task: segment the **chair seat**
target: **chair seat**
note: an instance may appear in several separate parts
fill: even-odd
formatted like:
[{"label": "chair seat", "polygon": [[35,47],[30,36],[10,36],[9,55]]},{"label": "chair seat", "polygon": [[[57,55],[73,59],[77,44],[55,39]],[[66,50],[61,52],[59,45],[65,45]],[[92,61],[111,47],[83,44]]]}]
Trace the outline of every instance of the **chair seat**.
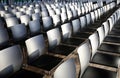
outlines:
[{"label": "chair seat", "polygon": [[62,43],[64,44],[71,45],[78,46],[86,40],[82,39],[80,39],[70,38],[66,40]]},{"label": "chair seat", "polygon": [[92,33],[96,31],[96,29],[94,29],[91,27],[85,29],[81,32],[85,32]]},{"label": "chair seat", "polygon": [[38,58],[38,59],[28,65],[31,65],[42,69],[47,70],[49,71],[57,65],[57,64],[63,59],[55,57],[48,55],[43,55]]},{"label": "chair seat", "polygon": [[119,35],[120,31],[111,31],[108,35],[120,36],[120,33]]},{"label": "chair seat", "polygon": [[74,37],[85,38],[85,39],[89,37],[91,34],[89,33],[76,33],[76,34],[72,36]]},{"label": "chair seat", "polygon": [[116,43],[120,43],[120,38],[118,37],[107,36],[104,40],[104,42],[111,42]]},{"label": "chair seat", "polygon": [[102,50],[102,51],[115,53],[120,53],[120,46],[119,45],[109,44],[102,43],[100,47],[99,46],[98,50]]},{"label": "chair seat", "polygon": [[118,67],[118,63],[119,57],[114,55],[110,55],[101,53],[96,53],[91,61],[93,63],[99,64],[107,66],[116,67],[117,68]]},{"label": "chair seat", "polygon": [[30,71],[24,70],[23,69],[17,72],[13,75],[10,77],[8,78],[43,78],[43,75],[35,73]]},{"label": "chair seat", "polygon": [[91,67],[89,66],[85,71],[81,78],[116,78],[117,73],[115,72],[110,71],[102,69]]},{"label": "chair seat", "polygon": [[75,47],[71,47],[63,45],[60,45],[51,50],[49,52],[57,54],[66,55],[67,56],[68,55],[76,49]]}]

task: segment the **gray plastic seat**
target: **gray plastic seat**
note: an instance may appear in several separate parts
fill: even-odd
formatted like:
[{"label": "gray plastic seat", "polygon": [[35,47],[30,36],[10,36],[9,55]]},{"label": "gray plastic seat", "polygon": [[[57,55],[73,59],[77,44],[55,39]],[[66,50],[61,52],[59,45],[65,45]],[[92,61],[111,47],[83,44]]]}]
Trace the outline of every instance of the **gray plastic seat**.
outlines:
[{"label": "gray plastic seat", "polygon": [[1,57],[0,64],[1,62],[0,71],[1,71],[0,74],[0,78],[19,78],[23,77],[32,78],[34,77],[39,78],[43,78],[43,75],[32,72],[27,70],[21,69],[22,64],[23,60],[22,52],[20,46],[19,45],[15,45],[4,49],[0,51],[0,59]]}]

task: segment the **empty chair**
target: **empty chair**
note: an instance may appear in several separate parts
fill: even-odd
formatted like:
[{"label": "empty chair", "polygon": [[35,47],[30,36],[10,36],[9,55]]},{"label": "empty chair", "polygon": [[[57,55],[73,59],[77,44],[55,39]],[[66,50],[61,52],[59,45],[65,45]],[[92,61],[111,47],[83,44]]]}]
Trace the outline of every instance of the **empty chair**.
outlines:
[{"label": "empty chair", "polygon": [[[27,49],[28,57],[28,65],[34,66],[38,68],[39,70],[39,68],[46,71],[49,71],[48,75],[49,73],[52,77],[52,74],[54,78],[60,78],[59,74],[60,75],[63,77],[61,78],[72,78],[76,77],[75,61],[75,60],[71,58],[72,59],[68,59],[63,62],[62,61],[61,63],[62,59],[57,57],[51,56],[46,54],[47,51],[45,43],[43,36],[44,35],[39,35],[32,37],[25,41]],[[66,72],[67,71],[69,72]],[[67,73],[64,73],[65,72]]]},{"label": "empty chair", "polygon": [[14,17],[9,18],[5,19],[6,23],[8,28],[17,24],[19,24],[18,19]]},{"label": "empty chair", "polygon": [[67,16],[66,12],[62,12],[64,13],[61,13],[61,19],[62,23],[65,23],[67,20]]},{"label": "empty chair", "polygon": [[110,27],[108,23],[108,20],[103,23],[105,34],[105,36],[107,36],[110,30]]},{"label": "empty chair", "polygon": [[24,40],[27,36],[27,30],[25,25],[23,24],[16,24],[18,25],[11,26],[10,29],[11,30],[14,41],[19,41]]},{"label": "empty chair", "polygon": [[39,20],[34,20],[29,22],[29,27],[31,35],[36,35],[40,33],[41,31],[41,26]]},{"label": "empty chair", "polygon": [[40,20],[41,18],[40,19],[40,14],[39,13],[35,13],[33,14],[32,15],[32,19],[35,20]]},{"label": "empty chair", "polygon": [[96,32],[94,32],[91,36],[90,34],[89,39],[91,44],[92,52],[92,58],[97,51],[98,46],[99,48],[99,38],[97,30]]},{"label": "empty chair", "polygon": [[60,16],[59,15],[55,15],[53,16],[52,17],[54,26],[60,25],[61,21]]},{"label": "empty chair", "polygon": [[83,41],[84,43],[84,39],[79,39],[70,37],[72,36],[72,27],[70,23],[66,23],[61,26],[63,39],[62,44],[72,45],[75,46],[79,46]]},{"label": "empty chair", "polygon": [[44,38],[43,39],[43,35],[39,35],[32,37],[26,40],[25,43],[27,48],[28,60],[28,65],[31,65],[45,70],[49,71],[53,68],[58,64],[59,64],[62,59],[52,56],[46,54],[47,50]]},{"label": "empty chair", "polygon": [[87,23],[86,18],[87,17],[83,16],[79,18],[80,20],[81,25],[81,29],[85,28],[86,26],[86,21]]},{"label": "empty chair", "polygon": [[79,19],[74,19],[76,20],[72,20],[73,31],[73,35],[74,35],[81,31],[81,28]]},{"label": "empty chair", "polygon": [[81,16],[82,13],[80,8],[77,9],[78,15],[79,16]]},{"label": "empty chair", "polygon": [[85,13],[85,8],[83,7],[81,7],[81,12],[83,16]]},{"label": "empty chair", "polygon": [[19,17],[21,18],[20,19],[21,23],[23,23],[27,26],[30,20],[30,16],[28,15],[23,15]]},{"label": "empty chair", "polygon": [[94,12],[90,12],[91,16],[92,23],[96,22],[95,21],[95,16]]},{"label": "empty chair", "polygon": [[53,22],[51,17],[44,17],[42,18],[43,26],[43,30],[47,31],[48,30],[52,28],[53,26]]},{"label": "empty chair", "polygon": [[98,12],[97,10],[94,11],[95,17],[96,22],[97,21],[99,17]]},{"label": "empty chair", "polygon": [[[72,21],[73,30],[73,34],[72,37],[75,38],[87,39],[91,34],[92,33],[86,33],[89,32],[94,31],[92,30],[86,31],[87,30],[85,29],[81,29],[81,25],[79,19],[76,19]],[[85,30],[85,32],[83,31],[84,30]]]},{"label": "empty chair", "polygon": [[30,16],[32,16],[33,10],[26,10],[26,14]]},{"label": "empty chair", "polygon": [[48,12],[46,11],[42,11],[41,13],[42,17],[46,17],[49,16]]},{"label": "empty chair", "polygon": [[102,43],[105,37],[105,33],[103,25],[97,29],[99,37],[99,39],[100,45]]},{"label": "empty chair", "polygon": [[91,23],[91,18],[90,14],[86,14],[87,25],[88,27]]},{"label": "empty chair", "polygon": [[35,14],[36,13],[40,13],[40,9],[39,8],[35,8],[37,9],[34,9]]},{"label": "empty chair", "polygon": [[73,17],[73,15],[71,11],[69,9],[67,12],[68,20],[71,20]]},{"label": "empty chair", "polygon": [[[61,38],[62,40],[61,35],[59,28],[53,28],[55,29],[50,29],[52,30],[47,31],[48,42],[49,46],[48,44],[49,48],[49,52],[51,53],[63,55],[67,56],[68,55],[72,53],[73,51],[74,53],[75,47],[65,46],[67,45],[63,45],[59,44],[61,43]],[[69,33],[68,38],[70,35]],[[67,35],[66,36],[67,38]]]},{"label": "empty chair", "polygon": [[86,43],[81,44],[77,51],[79,56],[80,64],[80,70],[81,68],[80,74],[80,78],[90,78],[88,77],[95,78],[100,78],[105,77],[112,78],[116,78],[117,77],[117,73],[115,72],[102,69],[94,67],[89,66],[89,62],[91,58],[91,52],[90,48],[89,41],[84,42]]},{"label": "empty chair", "polygon": [[58,8],[55,9],[56,14],[60,14],[61,12],[62,11]]},{"label": "empty chair", "polygon": [[16,12],[16,17],[19,18],[23,15],[23,12]]},{"label": "empty chair", "polygon": [[78,10],[72,10],[73,17],[76,18],[78,16],[77,11]]},{"label": "empty chair", "polygon": [[22,64],[23,60],[23,57],[21,49],[19,45],[15,45],[4,49],[0,51],[0,64],[1,62],[0,71],[0,78],[19,78],[24,77],[31,78],[35,77],[36,78],[43,78],[43,75],[32,72],[27,70],[21,69]]},{"label": "empty chair", "polygon": [[49,10],[49,14],[50,16],[54,16],[55,14],[54,10]]}]

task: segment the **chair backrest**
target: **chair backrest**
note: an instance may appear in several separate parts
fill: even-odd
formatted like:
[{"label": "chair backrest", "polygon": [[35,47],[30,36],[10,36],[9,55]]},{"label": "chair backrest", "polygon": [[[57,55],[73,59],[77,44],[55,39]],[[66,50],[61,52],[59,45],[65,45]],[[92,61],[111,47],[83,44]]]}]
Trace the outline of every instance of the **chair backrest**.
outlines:
[{"label": "chair backrest", "polygon": [[73,34],[75,34],[81,30],[80,23],[79,19],[76,19],[72,21],[73,30]]},{"label": "chair backrest", "polygon": [[49,10],[49,14],[50,16],[54,16],[55,14],[54,10]]},{"label": "chair backrest", "polygon": [[93,24],[95,21],[95,16],[94,12],[90,12],[92,21]]},{"label": "chair backrest", "polygon": [[33,12],[33,10],[26,10],[26,14],[30,16],[32,16]]},{"label": "chair backrest", "polygon": [[98,20],[99,16],[98,11],[96,9],[94,12],[95,16],[95,20]]},{"label": "chair backrest", "polygon": [[40,14],[39,13],[35,13],[33,14],[32,15],[32,19],[35,20],[40,20]]},{"label": "chair backrest", "polygon": [[78,15],[79,16],[81,16],[82,12],[81,13],[81,8],[79,8],[77,9]]},{"label": "chair backrest", "polygon": [[105,34],[106,37],[109,32],[109,27],[110,29],[108,22],[108,20],[103,23]]},{"label": "chair backrest", "polygon": [[41,26],[39,20],[32,20],[34,21],[30,21],[29,24],[30,31],[31,35],[35,35],[40,33],[41,31]]},{"label": "chair backrest", "polygon": [[87,24],[86,18],[87,17],[83,16],[81,17],[80,17],[81,29],[82,29],[86,27],[86,22]]},{"label": "chair backrest", "polygon": [[35,13],[40,13],[40,9],[39,8],[35,8],[37,9],[34,9]]},{"label": "chair backrest", "polygon": [[6,22],[8,28],[17,24],[19,24],[18,19],[14,17],[10,17],[12,18],[8,18],[7,17]]},{"label": "chair backrest", "polygon": [[72,57],[71,59],[69,59],[62,63],[55,71],[53,77],[56,78],[76,78],[76,72],[75,61]]},{"label": "chair backrest", "polygon": [[60,14],[61,12],[61,10],[59,8],[55,8],[55,10],[56,14]]},{"label": "chair backrest", "polygon": [[9,37],[7,30],[5,28],[1,28],[0,31],[0,46],[4,46],[8,45]]},{"label": "chair backrest", "polygon": [[77,50],[80,62],[80,67],[81,65],[80,71],[81,69],[80,78],[84,72],[89,64],[89,63],[91,56],[91,50],[89,40],[86,41],[82,44],[79,46]]},{"label": "chair backrest", "polygon": [[23,15],[23,12],[16,12],[16,17],[19,18]]},{"label": "chair backrest", "polygon": [[65,6],[61,8],[62,13],[65,12],[66,12],[66,10]]},{"label": "chair backrest", "polygon": [[0,51],[0,78],[6,78],[13,74],[13,73],[17,71],[21,68],[23,60],[22,53],[19,45],[15,45],[4,49]]},{"label": "chair backrest", "polygon": [[71,37],[72,33],[72,25],[70,23],[66,23],[62,25],[61,24],[61,28],[63,37],[63,41]]},{"label": "chair backrest", "polygon": [[91,17],[89,13],[84,16],[86,16],[87,24],[88,25],[92,24],[91,23]]},{"label": "chair backrest", "polygon": [[17,24],[17,25],[10,27],[14,41],[19,41],[25,39],[27,36],[27,30],[24,24]]},{"label": "chair backrest", "polygon": [[83,7],[81,7],[81,10],[82,14],[85,14],[85,8]]},{"label": "chair backrest", "polygon": [[72,10],[73,17],[76,18],[78,16],[77,11],[78,10],[73,9],[75,10]]},{"label": "chair backrest", "polygon": [[72,12],[69,10],[67,12],[68,20],[71,20],[73,16]]},{"label": "chair backrest", "polygon": [[42,19],[43,23],[43,27],[45,31],[51,29],[53,26],[52,27],[53,23],[52,18],[50,17],[43,17]]},{"label": "chair backrest", "polygon": [[62,12],[64,13],[61,13],[61,20],[63,23],[67,21],[67,16],[66,12]]},{"label": "chair backrest", "polygon": [[33,37],[32,37],[26,40],[25,42],[27,49],[28,56],[29,60],[29,62],[33,62],[35,60],[40,56],[46,52],[46,48],[45,41],[43,35],[38,35]]},{"label": "chair backrest", "polygon": [[49,16],[48,11],[42,11],[41,13],[42,17],[46,17]]},{"label": "chair backrest", "polygon": [[10,13],[7,13],[5,14],[4,15],[5,20],[7,18],[14,17],[14,15]]},{"label": "chair backrest", "polygon": [[55,26],[59,25],[61,22],[60,16],[59,15],[56,15],[52,16],[52,17],[54,25]]},{"label": "chair backrest", "polygon": [[114,25],[113,24],[112,17],[111,17],[109,18],[108,19],[109,24],[110,28],[110,32],[111,31]]},{"label": "chair backrest", "polygon": [[91,42],[92,54],[92,58],[96,52],[98,47],[99,47],[99,38],[97,30],[96,32],[95,32],[91,35],[89,36],[90,44]]},{"label": "chair backrest", "polygon": [[23,23],[27,26],[30,20],[30,16],[28,15],[22,15],[20,18],[21,23]]},{"label": "chair backrest", "polygon": [[101,44],[105,37],[105,34],[103,25],[97,29],[99,37],[99,44],[100,42],[99,46]]},{"label": "chair backrest", "polygon": [[61,34],[59,28],[56,28],[52,29],[48,31],[47,30],[47,35],[48,39],[49,49],[53,49],[54,48],[58,45],[60,44],[61,40]]}]

